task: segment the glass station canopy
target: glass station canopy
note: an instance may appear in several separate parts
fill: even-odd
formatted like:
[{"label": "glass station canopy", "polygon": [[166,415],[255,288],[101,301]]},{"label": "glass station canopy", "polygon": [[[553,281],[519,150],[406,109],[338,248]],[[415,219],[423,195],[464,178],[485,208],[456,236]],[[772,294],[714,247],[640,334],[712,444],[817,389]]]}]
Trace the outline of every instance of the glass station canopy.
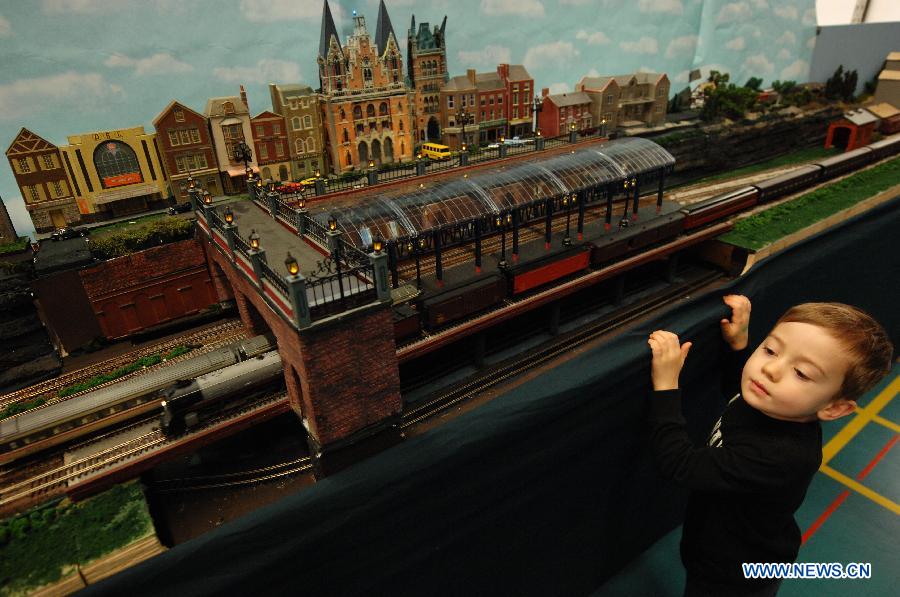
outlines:
[{"label": "glass station canopy", "polygon": [[[630,178],[672,169],[675,158],[659,145],[644,138],[632,137],[580,148],[568,153],[500,165],[468,173],[468,177],[445,178],[388,189],[362,204],[333,210],[346,240],[361,249],[370,246],[374,237],[390,240],[414,238],[440,228],[464,223],[489,214],[498,214],[531,204],[538,200],[605,186]],[[323,213],[314,215],[325,226],[329,213]]]}]

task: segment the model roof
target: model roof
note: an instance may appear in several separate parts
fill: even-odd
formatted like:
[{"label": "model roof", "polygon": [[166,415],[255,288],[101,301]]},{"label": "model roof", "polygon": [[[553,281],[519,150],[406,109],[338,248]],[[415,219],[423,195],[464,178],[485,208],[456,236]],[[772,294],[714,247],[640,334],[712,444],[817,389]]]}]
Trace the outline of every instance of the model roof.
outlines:
[{"label": "model roof", "polygon": [[387,47],[390,36],[394,37],[396,43],[396,36],[394,33],[392,25],[383,0],[380,0],[376,26],[375,42],[378,54],[383,55]]},{"label": "model roof", "polygon": [[880,74],[878,78],[880,80],[900,80],[900,71],[896,70],[883,70]]},{"label": "model roof", "polygon": [[327,56],[331,37],[335,38],[340,49],[340,37],[336,29],[329,5],[327,0],[324,2],[320,41],[319,56],[323,58]]},{"label": "model roof", "polygon": [[900,109],[887,102],[883,102],[878,104],[867,106],[866,109],[880,118],[887,119],[900,115]]},{"label": "model roof", "polygon": [[157,123],[170,111],[177,105],[181,108],[190,112],[201,118],[205,118],[205,116],[199,113],[187,106],[176,100],[172,100],[157,116],[152,122],[155,128],[157,127]]},{"label": "model roof", "polygon": [[859,109],[847,112],[842,116],[847,120],[858,126],[862,126],[867,124],[876,122],[879,118],[867,110],[863,109]]},{"label": "model roof", "polygon": [[249,114],[249,110],[239,96],[226,96],[228,97],[211,98],[208,100],[205,111],[206,117],[213,117],[226,116],[224,105],[229,102],[233,103],[234,111],[233,115]]},{"label": "model roof", "polygon": [[568,92],[568,93],[549,95],[546,97],[557,106],[562,107],[591,103],[591,98],[586,93],[580,92]]},{"label": "model roof", "polygon": [[[625,178],[672,167],[675,161],[672,155],[653,141],[638,136],[601,143],[591,143],[573,151],[548,157],[539,156],[521,161],[470,171],[468,177],[447,177],[420,185],[415,181],[387,188],[360,206],[352,198],[334,207],[338,223],[348,241],[360,248],[367,247],[376,236],[389,240],[408,239],[443,226],[450,226],[490,214],[496,214],[546,198],[611,183],[617,183]],[[313,215],[324,224],[330,212]]]}]

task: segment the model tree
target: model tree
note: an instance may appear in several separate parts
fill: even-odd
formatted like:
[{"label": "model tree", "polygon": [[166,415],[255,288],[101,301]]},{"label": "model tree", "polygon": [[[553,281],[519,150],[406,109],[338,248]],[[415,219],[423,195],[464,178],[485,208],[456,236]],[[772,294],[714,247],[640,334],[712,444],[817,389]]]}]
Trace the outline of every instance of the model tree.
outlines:
[{"label": "model tree", "polygon": [[826,98],[834,100],[841,99],[848,102],[853,100],[858,80],[858,74],[856,70],[849,71],[844,71],[843,66],[839,65],[834,74],[826,82],[824,91]]},{"label": "model tree", "polygon": [[753,88],[741,87],[729,82],[730,74],[712,70],[708,79],[713,85],[704,90],[704,104],[700,115],[703,120],[709,121],[724,117],[735,119],[743,118],[746,112],[752,109],[757,99],[757,93]]}]

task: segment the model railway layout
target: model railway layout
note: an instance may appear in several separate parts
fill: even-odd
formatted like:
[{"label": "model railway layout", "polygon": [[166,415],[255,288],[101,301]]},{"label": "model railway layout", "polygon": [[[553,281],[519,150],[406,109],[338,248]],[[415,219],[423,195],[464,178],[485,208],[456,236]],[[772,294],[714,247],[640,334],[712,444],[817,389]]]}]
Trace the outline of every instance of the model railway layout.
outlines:
[{"label": "model railway layout", "polygon": [[[584,242],[572,242],[570,246],[552,253],[532,249],[532,257],[473,280],[445,287],[441,291],[413,301],[410,308],[396,308],[395,313],[395,336],[398,341],[412,339],[426,332],[433,332],[507,300],[515,298],[580,271],[600,268],[619,260],[721,221],[737,213],[834,178],[900,152],[900,135],[894,135],[871,145],[800,167],[786,174],[733,190],[638,223],[623,218],[618,225],[627,229]],[[543,244],[544,240],[536,239],[525,243],[522,253],[528,255],[528,245]],[[607,224],[613,219],[608,206],[606,217]]]}]

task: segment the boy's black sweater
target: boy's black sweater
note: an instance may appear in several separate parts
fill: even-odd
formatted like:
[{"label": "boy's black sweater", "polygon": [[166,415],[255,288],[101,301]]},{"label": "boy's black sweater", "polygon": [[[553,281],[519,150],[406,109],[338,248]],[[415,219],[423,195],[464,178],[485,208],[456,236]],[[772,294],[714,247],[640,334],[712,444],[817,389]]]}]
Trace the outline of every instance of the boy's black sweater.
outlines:
[{"label": "boy's black sweater", "polygon": [[[728,405],[710,436],[707,446],[695,447],[690,440],[681,410],[681,390],[653,392],[651,411],[652,443],[656,464],[662,475],[692,489],[685,517],[681,547],[682,560],[689,575],[712,582],[750,586],[761,584],[744,579],[741,564],[745,562],[794,562],[799,549],[801,536],[793,515],[802,502],[813,476],[821,462],[822,437],[819,422],[796,423],[774,419],[751,407],[738,394]],[[740,379],[741,368],[750,352],[746,350],[728,355],[725,370],[726,380]]]}]

